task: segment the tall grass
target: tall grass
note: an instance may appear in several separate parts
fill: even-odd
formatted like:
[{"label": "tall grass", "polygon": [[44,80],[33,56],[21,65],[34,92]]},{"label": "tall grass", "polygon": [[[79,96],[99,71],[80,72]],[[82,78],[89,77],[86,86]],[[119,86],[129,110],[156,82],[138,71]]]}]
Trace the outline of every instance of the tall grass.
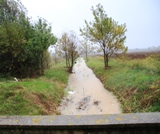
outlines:
[{"label": "tall grass", "polygon": [[137,112],[153,112],[160,111],[160,84],[159,63],[160,65],[159,59],[160,59],[159,55],[153,55],[144,59],[133,59],[135,60],[127,59],[113,59],[109,62],[110,66],[108,70],[104,70],[103,63],[103,57],[95,57],[89,60],[88,65],[89,67],[93,69],[96,75],[100,78],[104,85],[106,89],[114,93],[117,97],[121,103],[121,107],[122,107],[124,113]]},{"label": "tall grass", "polygon": [[19,82],[15,82],[10,80],[8,80],[5,78],[0,78],[0,115],[47,115],[58,114],[57,107],[59,105],[64,94],[64,88],[66,87],[68,79],[68,74],[65,70],[63,62],[58,64],[45,71],[45,75],[41,77],[32,79],[20,79]]}]

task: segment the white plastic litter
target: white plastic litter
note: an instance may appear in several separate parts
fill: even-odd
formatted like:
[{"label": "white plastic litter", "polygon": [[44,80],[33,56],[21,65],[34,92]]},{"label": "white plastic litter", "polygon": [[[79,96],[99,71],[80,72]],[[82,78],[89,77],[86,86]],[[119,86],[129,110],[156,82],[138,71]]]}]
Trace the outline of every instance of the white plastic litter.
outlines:
[{"label": "white plastic litter", "polygon": [[18,82],[18,80],[15,76],[14,80],[17,82]]},{"label": "white plastic litter", "polygon": [[74,94],[76,92],[74,91],[68,91],[69,94]]}]

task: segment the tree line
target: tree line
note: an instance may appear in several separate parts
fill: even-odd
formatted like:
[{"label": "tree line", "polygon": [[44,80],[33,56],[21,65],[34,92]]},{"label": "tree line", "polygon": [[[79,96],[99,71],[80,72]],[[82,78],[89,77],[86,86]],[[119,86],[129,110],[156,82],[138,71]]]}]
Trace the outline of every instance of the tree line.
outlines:
[{"label": "tree line", "polygon": [[[127,31],[126,26],[126,24],[122,24],[120,25],[113,19],[107,15],[102,5],[100,4],[98,4],[95,9],[93,6],[91,10],[94,17],[94,20],[90,22],[87,22],[85,19],[85,26],[82,28],[80,28],[80,32],[83,39],[82,41],[79,41],[80,46],[78,46],[79,54],[82,53],[85,55],[86,61],[88,60],[88,56],[89,52],[93,51],[96,47],[92,47],[96,45],[98,45],[99,46],[97,50],[95,51],[103,52],[104,62],[104,67],[106,70],[109,66],[109,61],[112,57],[113,54],[122,55],[123,55],[127,52],[128,48],[129,47],[124,46],[125,41],[126,39],[125,32]],[[59,40],[58,46],[61,46],[61,50],[65,53],[66,62],[66,66],[68,66],[69,62],[69,56],[71,48],[70,49],[69,45],[71,43],[67,44],[68,41],[67,38],[68,38],[66,33],[65,32]],[[77,53],[75,49],[76,55],[75,53],[75,58],[70,58],[74,60],[76,58],[77,54]],[[74,48],[77,48],[76,43],[72,43],[74,44]],[[71,68],[73,65],[74,64],[71,64]],[[93,44],[92,46],[90,45]]]},{"label": "tree line", "polygon": [[57,40],[57,38],[52,34],[51,30],[52,30],[50,25],[49,24],[46,20],[42,18],[38,18],[38,21],[33,22],[30,18],[26,16],[27,11],[20,1],[10,0],[0,0],[0,74],[5,76],[8,75],[20,77],[33,77],[41,75],[43,75],[44,71],[44,69],[48,66],[47,59],[49,55],[47,52],[47,50],[50,44],[55,44]]},{"label": "tree line", "polygon": [[79,41],[78,37],[74,31],[64,32],[58,39],[52,32],[52,28],[50,24],[44,19],[39,17],[37,21],[33,21],[26,15],[27,11],[20,1],[10,0],[0,0],[0,62],[0,75],[8,75],[20,77],[33,77],[43,75],[46,68],[49,67],[49,54],[47,50],[50,45],[54,45],[57,54],[60,56],[65,58],[66,66],[69,70],[69,72],[72,72],[72,68],[74,64],[75,59],[81,54],[85,55],[87,62],[88,58],[88,54],[96,48],[95,43],[98,47],[96,51],[102,51],[104,58],[104,66],[106,70],[109,65],[109,61],[114,53],[126,53],[127,49],[124,44],[126,38],[125,33],[127,29],[125,24],[120,25],[110,17],[109,18],[104,10],[102,5],[98,4],[95,9],[93,6],[91,10],[94,17],[94,21],[88,23],[85,19],[85,26],[79,29],[83,40]]}]

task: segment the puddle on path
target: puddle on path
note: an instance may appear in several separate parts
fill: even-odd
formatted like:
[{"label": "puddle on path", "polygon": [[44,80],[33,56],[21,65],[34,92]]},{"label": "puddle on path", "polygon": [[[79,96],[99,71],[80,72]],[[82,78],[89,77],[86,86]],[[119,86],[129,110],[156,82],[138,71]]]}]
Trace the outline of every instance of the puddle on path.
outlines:
[{"label": "puddle on path", "polygon": [[59,109],[62,115],[82,115],[101,114],[117,114],[121,113],[120,105],[115,96],[104,88],[103,84],[100,81],[95,75],[90,68],[87,67],[85,61],[81,58],[79,58],[73,68],[73,72],[75,72],[69,76],[68,88],[67,86],[66,91],[67,95],[64,98]]}]

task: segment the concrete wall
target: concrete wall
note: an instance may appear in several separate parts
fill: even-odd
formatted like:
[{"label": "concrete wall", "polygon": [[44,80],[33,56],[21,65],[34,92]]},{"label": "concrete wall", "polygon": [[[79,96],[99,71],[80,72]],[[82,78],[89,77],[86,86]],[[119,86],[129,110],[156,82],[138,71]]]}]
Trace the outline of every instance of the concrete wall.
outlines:
[{"label": "concrete wall", "polygon": [[128,114],[124,114],[102,115],[79,115],[73,116],[73,115],[45,116],[0,116],[0,134],[44,134],[42,133],[49,134],[160,134],[160,113],[156,112],[158,113],[146,113]]}]

